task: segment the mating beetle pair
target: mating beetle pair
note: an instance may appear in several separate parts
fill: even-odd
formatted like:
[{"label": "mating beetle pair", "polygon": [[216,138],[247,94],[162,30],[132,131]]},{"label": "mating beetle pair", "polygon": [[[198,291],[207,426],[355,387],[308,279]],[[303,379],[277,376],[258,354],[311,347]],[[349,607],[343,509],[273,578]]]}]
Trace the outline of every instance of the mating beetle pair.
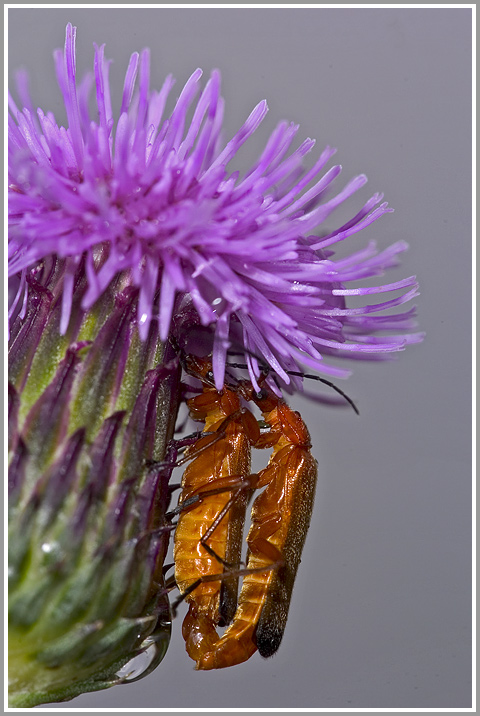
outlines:
[{"label": "mating beetle pair", "polygon": [[[264,657],[272,655],[279,647],[285,628],[293,586],[312,512],[317,472],[316,462],[311,453],[310,436],[301,416],[264,385],[258,394],[246,380],[218,391],[214,386],[210,361],[189,356],[185,361],[186,372],[202,381],[202,392],[186,402],[192,419],[205,422],[204,433],[187,452],[189,461],[183,476],[174,547],[175,579],[181,595],[178,601],[185,599],[190,606],[182,627],[188,655],[195,660],[197,669],[217,669],[243,663],[257,651]],[[250,529],[247,537],[248,551],[246,568],[240,569],[243,530],[248,502],[254,491],[265,487],[253,502]],[[273,448],[267,467],[255,475],[250,472],[250,448]],[[259,408],[268,431],[261,433],[257,419],[248,408],[242,408],[240,397]],[[228,626],[222,637],[217,634],[217,626]],[[237,602],[239,576],[243,581]]]}]

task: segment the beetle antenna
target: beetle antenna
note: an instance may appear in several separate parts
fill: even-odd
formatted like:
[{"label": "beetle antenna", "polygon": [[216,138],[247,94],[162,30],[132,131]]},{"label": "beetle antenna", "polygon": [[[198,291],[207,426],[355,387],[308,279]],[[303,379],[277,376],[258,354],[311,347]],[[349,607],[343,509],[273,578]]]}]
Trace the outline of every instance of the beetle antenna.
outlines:
[{"label": "beetle antenna", "polygon": [[318,381],[330,387],[344,398],[349,404],[353,409],[356,414],[359,415],[359,411],[354,401],[340,388],[334,383],[326,379],[316,375],[310,374],[305,374],[300,371],[292,371],[288,370],[287,373],[291,375]]},{"label": "beetle antenna", "polygon": [[[351,407],[357,415],[359,415],[359,411],[354,401],[340,388],[334,383],[322,377],[312,374],[307,374],[300,371],[286,370],[285,372],[290,375],[318,381],[326,385],[342,396]],[[239,369],[247,369],[248,365],[241,363],[227,363],[227,366]],[[262,366],[262,369],[266,376],[272,372],[268,366]]]}]

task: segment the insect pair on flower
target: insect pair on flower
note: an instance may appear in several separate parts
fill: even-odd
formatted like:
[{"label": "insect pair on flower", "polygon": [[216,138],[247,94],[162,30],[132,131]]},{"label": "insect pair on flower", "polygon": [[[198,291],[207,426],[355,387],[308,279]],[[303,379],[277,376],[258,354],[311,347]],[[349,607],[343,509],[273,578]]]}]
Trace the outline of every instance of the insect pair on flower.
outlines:
[{"label": "insect pair on flower", "polygon": [[[205,421],[205,435],[190,448],[177,529],[177,581],[190,606],[185,628],[188,647],[200,667],[226,665],[229,646],[245,650],[229,659],[245,660],[253,649],[268,655],[278,647],[311,509],[315,469],[305,425],[260,377],[263,364],[292,392],[302,386],[297,372],[303,367],[337,379],[349,374],[327,358],[383,359],[424,338],[415,331],[414,309],[390,313],[418,295],[415,276],[374,286],[361,283],[394,267],[407,245],[403,240],[379,251],[373,241],[340,259],[331,250],[392,211],[376,192],[340,227],[330,222],[332,213],[366,184],[363,173],[335,189],[341,166],[326,167],[336,151],[327,146],[308,170],[302,164],[315,142],[308,138],[294,148],[298,125],[282,121],[273,130],[255,164],[243,175],[229,168],[240,148],[258,129],[268,110],[262,99],[227,143],[222,140],[223,109],[219,72],[214,70],[202,89],[197,69],[167,109],[174,81],[169,75],[160,91],[150,89],[150,51],[130,56],[118,116],[114,116],[105,46],[96,46],[93,73],[77,83],[74,27],[67,25],[64,50],[55,51],[55,67],[67,119],[61,127],[51,112],[35,109],[25,73],[17,77],[18,104],[9,97],[9,275],[11,283],[9,370],[11,446],[10,475],[10,610],[12,705],[38,705],[118,683],[118,668],[153,646],[158,649],[153,665],[162,659],[170,631],[162,571],[170,527],[164,520],[169,489],[161,469],[149,471],[149,464],[161,465],[174,432],[181,386],[179,371],[169,371],[171,338],[191,336],[192,326],[210,331],[211,365],[194,368],[203,390],[189,402],[193,417]],[[229,346],[240,346],[251,382],[230,384],[226,363]],[[247,566],[239,568],[241,535],[249,495],[264,486],[253,504]],[[268,466],[257,475],[249,473],[249,451],[262,446],[274,448]],[[235,406],[240,399],[259,408],[268,429],[259,435],[255,419]],[[188,538],[195,554],[181,566]],[[349,306],[350,296],[366,299],[365,305]],[[232,620],[221,639],[215,628]],[[238,606],[235,583],[243,576]],[[97,106],[92,114],[91,89]]]},{"label": "insect pair on flower", "polygon": [[[187,356],[185,363],[186,373],[202,381],[202,392],[187,401],[191,419],[204,422],[203,435],[187,450],[189,462],[183,475],[174,545],[175,579],[181,595],[175,604],[185,599],[190,607],[182,625],[187,652],[201,670],[229,667],[247,661],[257,650],[264,658],[273,655],[280,645],[285,627],[294,583],[312,512],[317,473],[316,462],[310,451],[311,445],[309,433],[299,413],[294,411],[262,381],[261,391],[256,391],[249,381],[240,381],[216,390],[210,361]],[[258,473],[250,473],[251,448],[273,448],[268,465]],[[265,487],[254,500],[251,512],[251,526],[247,536],[248,554],[245,568],[241,569],[242,539],[247,507],[252,494]],[[262,431],[249,407],[242,407],[241,398],[261,412],[266,431]],[[218,635],[217,626],[228,626],[222,637]],[[239,576],[244,578],[237,601]]]}]

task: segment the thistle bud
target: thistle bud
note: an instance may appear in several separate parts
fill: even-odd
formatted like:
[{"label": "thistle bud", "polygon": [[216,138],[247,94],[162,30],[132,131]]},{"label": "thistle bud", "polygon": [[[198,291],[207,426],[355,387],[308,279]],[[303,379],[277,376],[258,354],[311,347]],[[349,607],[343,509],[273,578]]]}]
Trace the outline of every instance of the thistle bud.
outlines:
[{"label": "thistle bud", "polygon": [[10,689],[12,706],[27,706],[68,699],[83,692],[101,689],[136,675],[126,664],[143,653],[144,670],[154,668],[166,653],[170,632],[170,614],[162,569],[171,528],[165,516],[170,496],[168,484],[172,466],[164,462],[166,447],[173,433],[178,400],[178,365],[152,330],[146,342],[139,340],[136,315],[138,291],[127,286],[109,290],[88,315],[74,305],[72,313],[76,318],[65,337],[57,330],[62,306],[56,291],[63,272],[60,261],[42,269],[41,283],[38,274],[27,279],[26,315],[13,321],[10,348],[9,422],[10,430],[9,509],[9,553]]}]

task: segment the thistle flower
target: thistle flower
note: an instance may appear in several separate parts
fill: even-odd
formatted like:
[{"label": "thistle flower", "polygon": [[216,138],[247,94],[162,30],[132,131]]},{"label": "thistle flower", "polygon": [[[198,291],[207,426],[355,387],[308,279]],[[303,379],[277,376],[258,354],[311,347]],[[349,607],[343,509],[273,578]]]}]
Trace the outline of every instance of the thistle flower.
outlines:
[{"label": "thistle flower", "polygon": [[[21,276],[17,299],[22,295],[29,269],[53,254],[65,260],[60,331],[64,334],[71,318],[74,275],[81,257],[85,257],[86,286],[81,305],[84,311],[92,307],[119,272],[129,272],[131,283],[139,289],[138,323],[141,340],[146,338],[151,322],[155,320],[162,342],[169,336],[180,299],[187,295],[201,325],[214,327],[213,362],[217,388],[223,385],[225,355],[230,341],[244,346],[252,380],[259,376],[257,354],[288,384],[287,370],[305,364],[330,375],[343,376],[347,372],[324,362],[324,355],[382,356],[420,339],[411,333],[411,312],[388,319],[378,313],[404,303],[417,295],[415,277],[373,288],[345,288],[343,284],[383,273],[407,247],[402,241],[379,253],[373,243],[343,260],[334,261],[328,247],[350,237],[391,210],[376,193],[349,222],[319,238],[310,234],[339,206],[366,183],[365,175],[357,176],[332,197],[324,200],[341,168],[337,165],[322,173],[335,151],[327,146],[310,171],[303,173],[300,165],[315,143],[308,139],[288,155],[299,126],[280,122],[257,162],[243,178],[226,170],[231,159],[257,128],[268,110],[265,101],[259,103],[233,138],[223,148],[220,143],[223,109],[218,72],[214,71],[194,106],[201,71],[197,69],[186,83],[169,118],[161,121],[173,80],[168,76],[160,92],[149,91],[149,51],[132,55],[126,74],[118,122],[112,116],[108,77],[109,64],[104,58],[104,47],[96,48],[94,70],[98,121],[89,116],[88,99],[93,79],[90,75],[76,88],[74,29],[68,25],[64,55],[58,49],[54,61],[68,119],[68,130],[57,126],[52,113],[34,112],[23,79],[18,90],[26,108],[20,113],[12,102],[9,272]],[[389,292],[398,289],[406,291],[398,298],[355,309],[346,307],[345,297]],[[394,328],[401,334],[379,338],[377,333]],[[105,249],[103,261],[97,261],[98,249]],[[189,109],[194,115],[187,127]],[[138,71],[139,89],[134,91]],[[159,308],[154,302],[160,292]]]},{"label": "thistle flower", "polygon": [[[349,283],[384,274],[408,246],[401,241],[380,252],[373,242],[345,258],[335,260],[331,246],[351,237],[390,211],[381,194],[374,194],[351,220],[335,230],[321,228],[332,212],[366,184],[362,174],[333,192],[341,166],[326,167],[336,151],[327,146],[309,171],[302,170],[303,159],[315,146],[310,138],[291,150],[299,126],[281,122],[270,136],[258,160],[243,177],[228,168],[240,148],[257,129],[267,112],[266,102],[260,101],[231,140],[221,144],[223,112],[219,73],[214,71],[200,92],[201,71],[196,69],[182,90],[168,119],[163,118],[174,81],[169,75],[159,93],[149,89],[149,50],[132,55],[126,72],[119,117],[113,118],[105,46],[95,47],[94,72],[77,85],[75,65],[75,28],[68,24],[64,51],[55,51],[55,66],[69,127],[59,127],[52,113],[33,109],[26,75],[18,74],[17,90],[23,110],[10,97],[9,140],[9,273],[12,289],[10,312],[11,472],[12,619],[19,679],[17,704],[62,698],[115,682],[115,672],[155,634],[168,635],[168,609],[160,588],[167,530],[168,472],[164,465],[178,406],[180,377],[172,344],[188,351],[206,337],[218,389],[223,387],[227,350],[243,354],[253,386],[266,364],[282,386],[302,387],[289,373],[307,366],[327,376],[345,377],[349,372],[328,360],[332,357],[381,359],[423,338],[414,331],[414,310],[386,315],[384,310],[403,305],[418,294],[415,277],[377,286],[348,288]],[[396,297],[350,309],[347,296],[368,297],[400,290]],[[89,114],[89,96],[94,85],[97,115]],[[140,569],[137,551],[149,555]],[[39,663],[44,667],[41,678],[34,676]],[[31,691],[24,685],[30,680],[37,684]]]}]

